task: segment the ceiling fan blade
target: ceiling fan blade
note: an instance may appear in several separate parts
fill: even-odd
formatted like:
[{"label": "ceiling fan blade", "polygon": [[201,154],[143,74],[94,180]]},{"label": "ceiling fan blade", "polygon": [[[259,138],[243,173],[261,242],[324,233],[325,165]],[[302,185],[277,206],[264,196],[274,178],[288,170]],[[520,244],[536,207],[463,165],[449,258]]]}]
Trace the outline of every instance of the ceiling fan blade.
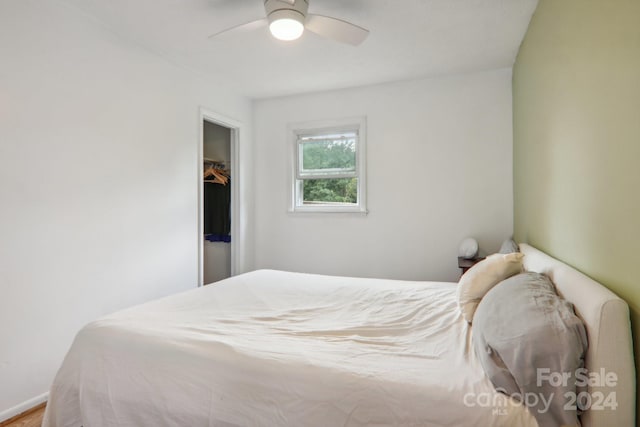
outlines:
[{"label": "ceiling fan blade", "polygon": [[321,36],[340,42],[356,46],[360,44],[367,38],[369,31],[352,23],[323,15],[309,14],[306,21],[305,28]]},{"label": "ceiling fan blade", "polygon": [[227,38],[228,36],[231,37],[244,33],[256,30],[263,27],[267,26],[268,22],[267,18],[261,18],[263,19],[256,20],[226,29],[213,34],[207,37],[210,39],[214,38],[218,40]]}]

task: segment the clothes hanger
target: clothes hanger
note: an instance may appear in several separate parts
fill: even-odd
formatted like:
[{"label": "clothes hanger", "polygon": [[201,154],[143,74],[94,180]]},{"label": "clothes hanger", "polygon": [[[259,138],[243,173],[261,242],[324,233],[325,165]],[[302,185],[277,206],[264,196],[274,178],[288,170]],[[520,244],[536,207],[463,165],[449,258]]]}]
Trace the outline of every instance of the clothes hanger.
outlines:
[{"label": "clothes hanger", "polygon": [[212,183],[216,183],[224,185],[227,185],[229,179],[227,175],[221,173],[219,170],[211,168],[212,169],[207,170],[207,173],[205,174],[205,178],[208,178],[212,176],[215,178],[212,180],[208,179],[210,180],[205,179],[204,182]]},{"label": "clothes hanger", "polygon": [[214,175],[214,169],[210,164],[205,171],[204,171],[203,177],[204,175],[204,178],[207,178],[213,175]]},{"label": "clothes hanger", "polygon": [[[227,185],[230,176],[230,172],[226,169],[226,165],[228,162],[219,161],[211,159],[203,158],[206,168],[203,173],[204,182],[211,183],[219,183],[217,184]],[[213,177],[215,178],[212,180],[208,178]]]},{"label": "clothes hanger", "polygon": [[219,172],[219,171],[214,169],[214,175],[215,177],[214,182],[217,182],[223,185],[226,185],[228,181],[228,178],[224,175]]}]

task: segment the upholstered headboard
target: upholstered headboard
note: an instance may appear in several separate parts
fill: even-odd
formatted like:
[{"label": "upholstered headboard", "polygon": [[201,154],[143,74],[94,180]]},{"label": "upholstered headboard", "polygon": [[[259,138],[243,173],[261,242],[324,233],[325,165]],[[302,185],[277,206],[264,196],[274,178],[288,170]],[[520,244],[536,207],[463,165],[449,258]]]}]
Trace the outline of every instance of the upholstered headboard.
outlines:
[{"label": "upholstered headboard", "polygon": [[585,362],[586,367],[590,373],[616,373],[618,382],[615,387],[598,386],[590,387],[589,392],[594,403],[600,397],[597,392],[603,393],[604,398],[613,392],[618,405],[614,410],[608,405],[602,410],[587,410],[581,417],[582,427],[631,427],[635,426],[635,371],[628,305],[607,288],[567,265],[526,244],[521,244],[520,249],[525,255],[523,261],[526,270],[545,274],[550,277],[560,294],[574,305],[577,315],[581,317],[586,324],[589,344]]}]

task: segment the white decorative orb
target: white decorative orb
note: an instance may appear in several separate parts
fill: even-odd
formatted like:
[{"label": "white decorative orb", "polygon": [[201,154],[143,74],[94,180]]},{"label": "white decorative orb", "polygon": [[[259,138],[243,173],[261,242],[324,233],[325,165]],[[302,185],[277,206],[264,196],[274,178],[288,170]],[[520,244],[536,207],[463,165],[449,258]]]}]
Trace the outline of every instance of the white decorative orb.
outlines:
[{"label": "white decorative orb", "polygon": [[461,243],[459,247],[459,257],[467,259],[472,259],[476,257],[478,253],[478,243],[475,239],[471,238],[465,238]]}]

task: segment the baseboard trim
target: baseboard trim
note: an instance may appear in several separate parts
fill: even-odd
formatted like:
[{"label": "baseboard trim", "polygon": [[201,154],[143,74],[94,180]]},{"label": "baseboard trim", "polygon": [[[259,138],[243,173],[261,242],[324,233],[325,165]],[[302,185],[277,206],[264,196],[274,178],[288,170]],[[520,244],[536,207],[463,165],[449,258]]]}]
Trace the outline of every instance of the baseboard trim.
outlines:
[{"label": "baseboard trim", "polygon": [[0,412],[0,423],[4,424],[4,422],[12,418],[27,412],[32,409],[42,404],[48,400],[49,393],[47,392],[26,401],[20,404],[6,410]]}]

